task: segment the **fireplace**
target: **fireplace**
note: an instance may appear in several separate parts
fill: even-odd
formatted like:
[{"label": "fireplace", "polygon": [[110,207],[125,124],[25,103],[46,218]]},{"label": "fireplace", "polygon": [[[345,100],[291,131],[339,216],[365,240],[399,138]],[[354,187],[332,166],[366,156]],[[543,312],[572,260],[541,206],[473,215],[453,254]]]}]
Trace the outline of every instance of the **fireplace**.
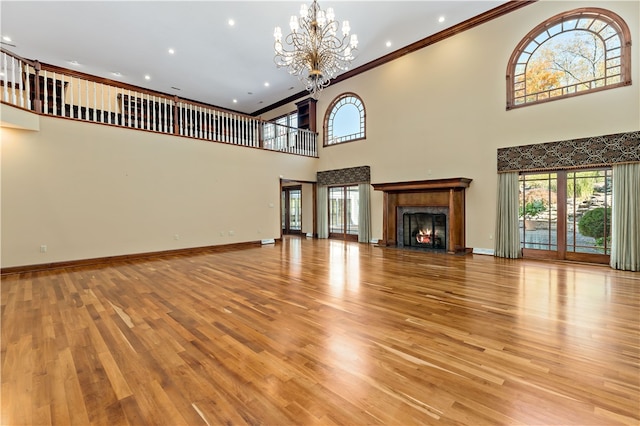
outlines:
[{"label": "fireplace", "polygon": [[404,248],[417,248],[436,251],[445,251],[450,254],[461,253],[467,253],[471,251],[466,245],[465,238],[465,191],[469,186],[472,179],[464,178],[453,178],[434,180],[385,183],[373,184],[374,190],[380,190],[384,191],[383,212],[383,239],[379,241],[380,245]]},{"label": "fireplace", "polygon": [[397,225],[398,233],[398,246],[430,250],[431,251],[446,251],[447,237],[447,217],[446,213],[414,212],[407,211],[398,215],[398,220],[402,222]]}]

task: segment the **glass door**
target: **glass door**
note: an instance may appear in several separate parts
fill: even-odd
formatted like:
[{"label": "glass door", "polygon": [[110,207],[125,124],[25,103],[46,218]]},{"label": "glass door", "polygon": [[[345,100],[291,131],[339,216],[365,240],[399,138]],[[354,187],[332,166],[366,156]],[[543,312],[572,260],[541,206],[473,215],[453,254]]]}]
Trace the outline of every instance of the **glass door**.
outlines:
[{"label": "glass door", "polygon": [[611,245],[611,189],[612,173],[611,168],[600,168],[542,173],[521,174],[520,179],[520,200],[519,205],[520,227],[520,238],[524,257],[559,259],[603,263],[608,263]]},{"label": "glass door", "polygon": [[329,201],[328,205],[329,211],[329,238],[353,240],[357,241],[358,231],[359,205],[359,193],[357,184],[352,186],[346,186],[330,187],[328,193]]},{"label": "glass door", "polygon": [[283,187],[281,196],[282,196],[281,202],[282,208],[282,230],[283,234],[297,234],[301,233],[302,216],[301,209],[301,200],[302,190],[301,186],[292,186],[290,187]]}]

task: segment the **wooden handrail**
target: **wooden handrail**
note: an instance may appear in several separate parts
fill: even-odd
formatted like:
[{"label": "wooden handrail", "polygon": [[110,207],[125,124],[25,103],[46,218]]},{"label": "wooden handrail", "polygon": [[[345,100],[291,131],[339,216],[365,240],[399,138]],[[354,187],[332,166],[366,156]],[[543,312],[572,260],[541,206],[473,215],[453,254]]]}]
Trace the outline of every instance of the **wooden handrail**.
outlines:
[{"label": "wooden handrail", "polygon": [[[236,111],[155,91],[61,67],[21,58],[6,49],[2,49],[2,59],[6,67],[9,62],[12,70],[21,68],[17,76],[13,73],[3,81],[13,90],[3,98],[2,102],[22,107],[26,102],[29,109],[37,113],[104,124],[189,137],[308,156],[317,156],[317,132],[288,126]],[[268,143],[265,143],[265,125],[274,126],[269,133]]]}]

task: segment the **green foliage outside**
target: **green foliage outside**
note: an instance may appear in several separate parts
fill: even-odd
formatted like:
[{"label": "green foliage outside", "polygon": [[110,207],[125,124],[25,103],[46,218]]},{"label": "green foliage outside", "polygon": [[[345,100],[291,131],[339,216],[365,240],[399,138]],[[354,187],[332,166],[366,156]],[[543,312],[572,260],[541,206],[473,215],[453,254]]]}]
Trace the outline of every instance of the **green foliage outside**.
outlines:
[{"label": "green foliage outside", "polygon": [[535,199],[525,204],[523,208],[522,204],[519,208],[519,216],[523,218],[523,216],[528,218],[537,216],[538,214],[547,210],[544,200],[540,199]]},{"label": "green foliage outside", "polygon": [[600,207],[588,211],[583,215],[578,224],[578,229],[581,234],[585,236],[591,237],[596,239],[596,245],[602,247],[604,244],[605,236],[607,237],[607,241],[610,242],[611,210]]}]

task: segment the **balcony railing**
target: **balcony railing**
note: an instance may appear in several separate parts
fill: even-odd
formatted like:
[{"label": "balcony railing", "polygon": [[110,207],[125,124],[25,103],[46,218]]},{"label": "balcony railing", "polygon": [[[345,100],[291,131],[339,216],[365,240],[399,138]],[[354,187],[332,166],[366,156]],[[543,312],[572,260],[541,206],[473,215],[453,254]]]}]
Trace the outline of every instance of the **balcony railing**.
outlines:
[{"label": "balcony railing", "polygon": [[317,133],[262,120],[250,116],[173,96],[107,80],[22,58],[4,49],[0,49],[0,83],[2,91],[1,102],[41,114],[160,133],[177,135],[210,141],[313,157],[317,157]]}]

